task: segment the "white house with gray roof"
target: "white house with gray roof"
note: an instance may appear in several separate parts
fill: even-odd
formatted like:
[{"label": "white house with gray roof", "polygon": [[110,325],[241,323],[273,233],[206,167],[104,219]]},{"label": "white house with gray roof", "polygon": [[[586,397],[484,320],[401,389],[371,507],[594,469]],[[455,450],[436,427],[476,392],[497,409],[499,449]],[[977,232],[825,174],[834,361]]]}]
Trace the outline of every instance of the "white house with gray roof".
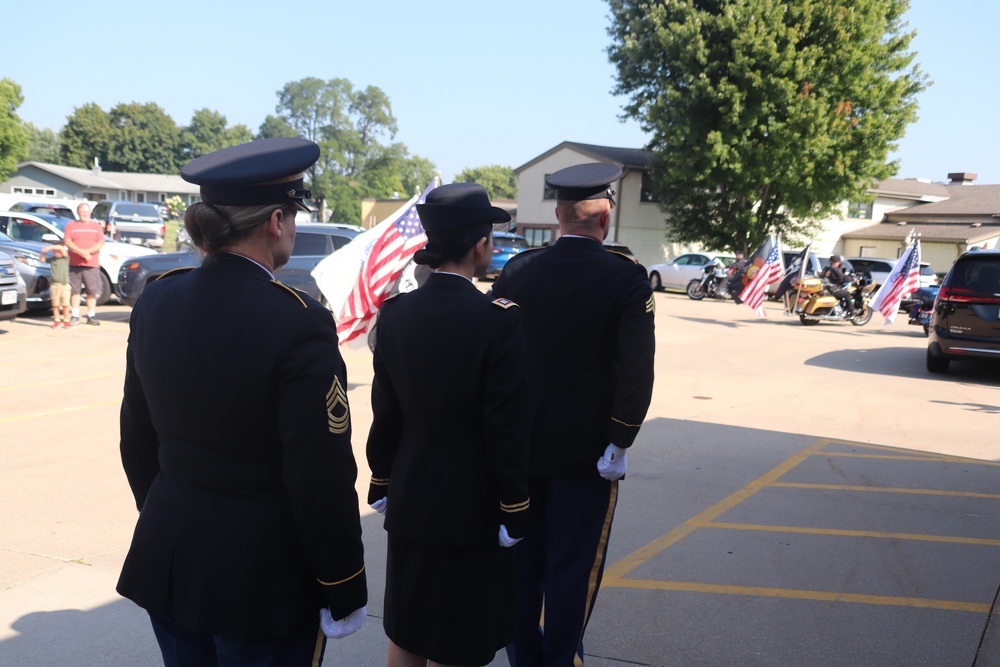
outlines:
[{"label": "white house with gray roof", "polygon": [[162,202],[173,196],[180,196],[187,206],[200,200],[199,186],[184,181],[179,175],[165,174],[144,174],[103,171],[95,161],[95,166],[89,169],[56,165],[38,162],[22,162],[7,181],[0,183],[0,194],[22,196],[26,200],[36,200],[40,198],[99,201],[104,200],[117,200],[141,202]]}]

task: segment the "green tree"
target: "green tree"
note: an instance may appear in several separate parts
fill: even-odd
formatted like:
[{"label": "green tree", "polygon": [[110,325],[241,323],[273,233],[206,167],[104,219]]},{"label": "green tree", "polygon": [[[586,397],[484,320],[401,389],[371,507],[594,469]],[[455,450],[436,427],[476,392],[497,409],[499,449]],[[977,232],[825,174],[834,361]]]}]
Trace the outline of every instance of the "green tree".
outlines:
[{"label": "green tree", "polygon": [[269,114],[261,125],[255,138],[259,139],[285,137],[295,137],[299,135],[294,128],[283,118]]},{"label": "green tree", "polygon": [[117,104],[108,115],[111,128],[109,139],[107,160],[105,166],[108,170],[143,173],[166,174],[177,173],[180,166],[179,156],[180,133],[176,124],[166,112],[155,103],[140,104],[133,102]]},{"label": "green tree", "polygon": [[61,164],[74,167],[87,168],[93,165],[95,158],[99,160],[102,166],[106,164],[112,130],[109,115],[95,103],[89,103],[75,109],[59,133]]},{"label": "green tree", "polygon": [[180,130],[180,160],[184,162],[224,148],[252,141],[252,133],[246,125],[240,124],[228,128],[226,117],[218,112],[204,108],[194,112],[190,124]]},{"label": "green tree", "polygon": [[517,200],[518,182],[512,167],[499,165],[489,165],[480,167],[466,168],[455,177],[455,182],[473,182],[482,185],[486,190],[490,199],[498,199]]},{"label": "green tree", "polygon": [[861,198],[871,183],[894,175],[897,165],[886,160],[916,115],[916,97],[929,84],[908,50],[914,35],[902,18],[909,0],[673,0],[669,2],[610,0],[611,16],[609,58],[617,69],[616,93],[630,96],[623,115],[637,120],[651,138],[647,147],[655,154],[649,171],[661,207],[668,216],[669,235],[678,241],[699,242],[716,249],[745,250],[759,242],[770,229],[801,240],[843,200]]},{"label": "green tree", "polygon": [[46,128],[42,129],[38,128],[32,123],[28,122],[24,124],[28,139],[28,145],[25,160],[53,164],[60,164],[60,156],[58,136],[52,129]]},{"label": "green tree", "polygon": [[20,85],[8,78],[2,78],[0,82],[0,181],[5,180],[17,169],[17,165],[26,157],[28,149],[28,133],[16,112],[24,100]]},{"label": "green tree", "polygon": [[237,124],[226,129],[226,136],[227,146],[232,146],[250,142],[254,137],[251,129],[246,124]]}]

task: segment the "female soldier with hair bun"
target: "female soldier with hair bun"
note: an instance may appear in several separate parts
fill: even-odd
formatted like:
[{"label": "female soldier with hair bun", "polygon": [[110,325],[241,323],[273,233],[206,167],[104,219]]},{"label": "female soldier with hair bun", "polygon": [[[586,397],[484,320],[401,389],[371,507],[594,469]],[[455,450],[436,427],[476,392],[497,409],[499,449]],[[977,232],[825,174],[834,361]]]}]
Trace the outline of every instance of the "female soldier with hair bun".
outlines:
[{"label": "female soldier with hair bun", "polygon": [[515,635],[515,561],[512,546],[524,536],[527,496],[526,352],[520,313],[514,302],[486,297],[471,281],[485,272],[492,257],[492,223],[511,219],[504,210],[491,206],[483,187],[470,183],[458,183],[435,188],[417,209],[428,238],[427,246],[415,254],[415,262],[437,269],[420,289],[390,298],[383,306],[377,328],[372,391],[373,422],[366,449],[372,476],[368,502],[385,516],[388,544],[383,626],[389,639],[389,667],[436,665],[486,665]]},{"label": "female soldier with hair bun", "polygon": [[272,139],[237,146],[198,158],[184,167],[182,177],[201,186],[202,201],[187,209],[184,222],[195,244],[207,254],[202,267],[168,273],[144,290],[131,315],[121,419],[121,456],[140,514],[117,590],[148,611],[166,666],[198,667],[239,665],[301,667],[321,663],[327,637],[342,637],[358,629],[365,618],[366,587],[346,377],[331,313],[310,297],[276,282],[273,272],[289,260],[294,241],[296,210],[304,208],[303,171],[317,160],[319,147],[303,139]]}]

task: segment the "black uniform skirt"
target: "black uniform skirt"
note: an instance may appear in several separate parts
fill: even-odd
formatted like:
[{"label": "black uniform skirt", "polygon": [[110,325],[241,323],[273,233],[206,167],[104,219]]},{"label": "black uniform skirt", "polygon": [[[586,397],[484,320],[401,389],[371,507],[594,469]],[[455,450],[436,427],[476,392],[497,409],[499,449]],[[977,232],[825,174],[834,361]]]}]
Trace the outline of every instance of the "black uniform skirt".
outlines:
[{"label": "black uniform skirt", "polygon": [[493,660],[497,651],[514,639],[516,623],[515,548],[503,548],[496,544],[467,547],[447,547],[423,545],[395,537],[389,531],[384,606],[384,629],[389,639],[404,650],[440,663],[467,666],[483,666]]}]

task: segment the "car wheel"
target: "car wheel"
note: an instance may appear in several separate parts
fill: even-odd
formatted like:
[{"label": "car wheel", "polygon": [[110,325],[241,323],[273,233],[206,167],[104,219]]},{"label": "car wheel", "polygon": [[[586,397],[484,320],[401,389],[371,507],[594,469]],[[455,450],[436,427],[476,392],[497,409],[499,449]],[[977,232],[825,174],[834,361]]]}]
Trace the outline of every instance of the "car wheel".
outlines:
[{"label": "car wheel", "polygon": [[934,373],[947,373],[949,368],[950,360],[946,357],[935,350],[935,345],[933,344],[928,347],[926,357],[926,365],[929,372]]},{"label": "car wheel", "polygon": [[662,290],[662,282],[660,277],[657,272],[650,273],[650,285],[653,291],[658,291]]},{"label": "car wheel", "polygon": [[97,298],[96,303],[98,305],[105,305],[110,299],[112,292],[112,287],[110,279],[102,269],[100,272],[101,287],[101,291]]}]

